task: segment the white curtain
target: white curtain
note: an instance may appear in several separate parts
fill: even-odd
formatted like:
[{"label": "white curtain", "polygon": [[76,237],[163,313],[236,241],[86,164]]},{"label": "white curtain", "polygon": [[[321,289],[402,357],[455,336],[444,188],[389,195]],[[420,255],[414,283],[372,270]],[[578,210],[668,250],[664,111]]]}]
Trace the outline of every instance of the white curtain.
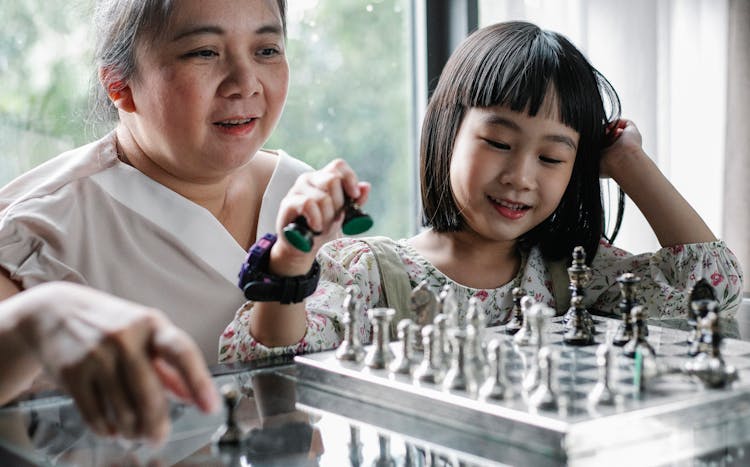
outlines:
[{"label": "white curtain", "polygon": [[[699,213],[718,237],[723,236],[724,171],[727,95],[727,44],[728,0],[566,0],[480,0],[480,22],[482,26],[499,21],[526,20],[566,35],[612,83],[621,98],[623,117],[634,120],[642,134],[644,148],[670,180]],[[659,245],[648,224],[633,203],[629,199],[623,226],[615,244],[634,253],[657,250]],[[610,197],[614,206],[616,192],[611,183]]]}]

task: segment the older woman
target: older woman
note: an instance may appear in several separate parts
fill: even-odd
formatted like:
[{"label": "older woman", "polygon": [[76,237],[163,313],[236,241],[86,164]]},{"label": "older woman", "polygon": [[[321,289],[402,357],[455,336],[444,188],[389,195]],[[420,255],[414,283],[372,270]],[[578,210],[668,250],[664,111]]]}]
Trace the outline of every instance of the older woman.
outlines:
[{"label": "older woman", "polygon": [[[192,0],[102,0],[97,3],[97,61],[103,101],[99,108],[117,119],[116,129],[98,141],[65,153],[14,180],[0,191],[0,294],[2,298],[49,281],[73,281],[164,312],[167,317],[194,339],[208,362],[216,361],[217,337],[245,299],[235,283],[239,265],[259,234],[273,230],[279,203],[299,175],[310,168],[282,152],[261,149],[280,118],[287,94],[289,69],[285,54],[285,2],[281,0],[242,0],[220,1]],[[86,386],[79,399],[95,395],[98,388],[118,386],[107,378],[135,393],[132,381],[115,372],[90,372],[87,380],[67,383]],[[126,394],[114,411],[120,423],[137,409]],[[110,303],[97,294],[85,294],[91,308],[107,314]],[[109,352],[142,353],[150,350],[126,343]],[[22,379],[38,374],[40,366],[29,365]],[[92,410],[91,421],[108,411]],[[76,349],[75,338],[66,349]]]}]

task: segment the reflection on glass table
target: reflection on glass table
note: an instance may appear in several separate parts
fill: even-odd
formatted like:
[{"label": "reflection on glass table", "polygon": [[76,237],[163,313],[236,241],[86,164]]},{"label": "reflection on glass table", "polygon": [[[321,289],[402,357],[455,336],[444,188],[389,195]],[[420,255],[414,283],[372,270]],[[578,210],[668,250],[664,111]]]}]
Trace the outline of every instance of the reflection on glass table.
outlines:
[{"label": "reflection on glass table", "polygon": [[63,395],[53,394],[0,408],[0,465],[120,466],[127,465],[159,466],[254,465],[315,465],[342,466],[375,465],[380,466],[411,465],[415,466],[502,465],[491,461],[442,447],[438,444],[380,428],[357,420],[307,407],[301,410],[297,403],[297,391],[305,389],[296,385],[293,365],[283,365],[268,369],[253,369],[249,366],[236,365],[232,367],[219,367],[215,381],[219,388],[236,388],[238,396],[233,415],[244,437],[240,445],[225,445],[217,442],[227,422],[227,411],[208,416],[189,406],[173,402],[171,409],[172,432],[166,444],[158,449],[146,443],[98,437],[86,428],[71,399]]}]

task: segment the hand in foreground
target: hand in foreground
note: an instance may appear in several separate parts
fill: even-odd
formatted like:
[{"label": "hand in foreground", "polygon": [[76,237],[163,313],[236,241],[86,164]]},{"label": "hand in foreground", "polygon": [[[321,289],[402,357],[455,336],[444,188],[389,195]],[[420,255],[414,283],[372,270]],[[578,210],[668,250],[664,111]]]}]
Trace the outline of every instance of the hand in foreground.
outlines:
[{"label": "hand in foreground", "polygon": [[10,298],[5,302],[27,300],[22,306],[29,310],[19,322],[19,332],[28,349],[35,354],[47,371],[74,399],[84,419],[94,432],[101,435],[120,435],[130,438],[147,438],[159,444],[166,438],[170,429],[166,389],[185,401],[196,404],[203,411],[214,411],[219,407],[218,397],[201,353],[189,336],[175,326],[159,311],[129,302],[86,287],[68,283],[50,283],[41,285]]},{"label": "hand in foreground", "polygon": [[[367,201],[370,189],[369,183],[359,181],[355,173],[345,161],[339,159],[333,161],[320,170],[301,175],[282,201],[277,220],[277,229],[280,239],[272,248],[270,271],[282,276],[304,275],[309,271],[316,253],[323,244],[338,237],[344,217],[345,196],[361,206]],[[283,239],[282,228],[299,216],[304,216],[310,228],[320,234],[315,237],[311,251],[302,252]]]}]

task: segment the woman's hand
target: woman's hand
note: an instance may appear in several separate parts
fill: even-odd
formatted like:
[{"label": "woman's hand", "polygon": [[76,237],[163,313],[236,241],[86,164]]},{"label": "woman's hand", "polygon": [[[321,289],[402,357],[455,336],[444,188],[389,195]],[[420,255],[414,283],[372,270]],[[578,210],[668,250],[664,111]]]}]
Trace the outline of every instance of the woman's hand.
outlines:
[{"label": "woman's hand", "polygon": [[145,437],[157,442],[164,440],[169,432],[168,402],[165,389],[205,411],[215,411],[219,405],[217,394],[201,353],[189,336],[172,324],[161,312],[78,285],[66,283],[50,283],[35,287],[4,301],[2,306],[21,306],[25,311],[18,323],[18,332],[29,351],[33,352],[46,369],[73,397],[84,419],[93,431],[101,435],[121,435],[131,438]]},{"label": "woman's hand", "polygon": [[[304,275],[310,270],[316,253],[323,244],[337,237],[340,231],[344,216],[345,196],[362,206],[367,200],[370,189],[369,183],[359,181],[355,173],[345,161],[339,159],[333,161],[320,170],[301,175],[282,201],[277,219],[277,228],[280,240],[272,247],[270,266],[271,272],[283,276]],[[299,216],[304,216],[310,228],[321,234],[314,237],[312,250],[306,253],[299,250],[285,240],[281,230]]]},{"label": "woman's hand", "polygon": [[638,164],[644,162],[644,157],[648,159],[642,148],[642,137],[637,127],[631,120],[621,119],[612,124],[607,130],[606,136],[608,144],[605,148],[602,153],[600,164],[600,176],[603,178],[612,178],[622,185],[620,179],[624,172],[634,164]]}]

